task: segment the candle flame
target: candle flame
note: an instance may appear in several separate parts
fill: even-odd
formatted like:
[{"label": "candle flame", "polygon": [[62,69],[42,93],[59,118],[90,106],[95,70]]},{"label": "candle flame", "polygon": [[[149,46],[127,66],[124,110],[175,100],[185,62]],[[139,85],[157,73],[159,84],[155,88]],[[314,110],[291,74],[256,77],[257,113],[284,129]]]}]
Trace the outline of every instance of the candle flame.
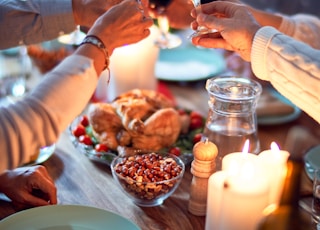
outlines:
[{"label": "candle flame", "polygon": [[272,142],[270,148],[271,146],[271,150],[274,152],[279,152],[280,150],[279,146],[274,142]]},{"label": "candle flame", "polygon": [[248,138],[245,142],[242,152],[243,154],[247,154],[249,151],[249,141]]}]

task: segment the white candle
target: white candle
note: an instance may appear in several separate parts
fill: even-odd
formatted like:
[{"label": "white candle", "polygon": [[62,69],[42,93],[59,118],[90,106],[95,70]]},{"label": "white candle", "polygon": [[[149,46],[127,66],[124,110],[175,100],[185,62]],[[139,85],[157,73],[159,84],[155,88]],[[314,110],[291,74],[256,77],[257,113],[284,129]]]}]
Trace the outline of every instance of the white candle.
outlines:
[{"label": "white candle", "polygon": [[[109,85],[107,88],[107,93],[108,101],[112,100],[120,94],[136,88],[143,89],[156,90],[157,84],[157,80],[155,76],[155,65],[158,58],[159,49],[154,43],[156,37],[158,32],[156,28],[152,26],[150,36],[139,42],[135,44],[123,46],[115,49],[110,59],[110,80]],[[108,72],[104,70],[103,75],[108,75]]]},{"label": "white candle", "polygon": [[240,153],[232,153],[225,156],[222,161],[223,171],[217,172],[210,176],[208,184],[207,214],[206,217],[206,230],[216,229],[219,230],[251,230],[256,229],[257,225],[261,218],[263,209],[268,205],[268,188],[269,182],[263,179],[266,173],[264,166],[256,155],[244,152]]},{"label": "white candle", "polygon": [[256,159],[257,156],[253,154],[249,153],[248,154],[249,148],[249,140],[246,140],[242,152],[238,152],[230,154],[228,154],[223,158],[222,163],[222,170],[224,171],[228,171],[230,175],[231,174],[236,174],[239,169],[237,168],[247,163],[251,164],[250,162]]},{"label": "white candle", "polygon": [[268,170],[268,174],[267,174],[270,185],[269,202],[269,204],[273,204],[278,205],[282,191],[287,168],[286,164],[289,156],[289,153],[286,151],[280,150],[276,143],[272,142],[271,146],[271,150],[267,150],[262,152],[258,155],[258,157],[266,166]]},{"label": "white candle", "polygon": [[221,210],[223,204],[224,187],[224,183],[226,180],[227,176],[226,172],[222,171],[218,171],[210,176],[208,182],[208,189],[207,206],[206,219],[205,228],[206,230],[210,230],[214,229],[219,230],[224,226],[220,226],[225,220],[222,219]]}]

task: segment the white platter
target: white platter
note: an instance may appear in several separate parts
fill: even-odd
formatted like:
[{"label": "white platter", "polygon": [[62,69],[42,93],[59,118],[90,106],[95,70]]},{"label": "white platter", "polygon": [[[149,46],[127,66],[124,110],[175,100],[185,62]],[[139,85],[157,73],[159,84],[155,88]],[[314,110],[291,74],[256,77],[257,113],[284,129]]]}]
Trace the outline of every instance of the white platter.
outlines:
[{"label": "white platter", "polygon": [[129,220],[119,215],[105,210],[87,206],[73,205],[54,205],[50,206],[46,206],[34,208],[19,212],[8,217],[0,221],[0,229],[13,230],[115,230],[119,229],[132,230],[137,230],[141,229]]}]

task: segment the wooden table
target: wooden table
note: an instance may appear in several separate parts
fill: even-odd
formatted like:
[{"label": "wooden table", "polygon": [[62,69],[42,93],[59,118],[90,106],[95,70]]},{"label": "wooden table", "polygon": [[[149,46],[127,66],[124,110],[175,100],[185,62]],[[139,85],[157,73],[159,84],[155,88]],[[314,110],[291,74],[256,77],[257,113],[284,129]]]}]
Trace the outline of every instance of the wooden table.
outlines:
[{"label": "wooden table", "polygon": [[[139,225],[142,229],[151,230],[155,229],[164,230],[168,229],[180,230],[204,229],[205,223],[205,217],[201,217],[195,216],[188,212],[188,208],[189,188],[192,177],[190,170],[190,165],[187,165],[185,174],[182,183],[173,195],[166,200],[163,205],[156,207],[149,208],[139,207],[133,204],[130,199],[125,196],[115,184],[108,166],[92,162],[85,156],[81,154],[75,149],[70,140],[67,132],[64,132],[57,143],[57,147],[55,153],[43,165],[47,167],[49,173],[55,181],[58,191],[58,204],[76,204],[92,206],[108,210],[124,216]],[[262,150],[269,149],[271,141],[275,141],[282,147],[284,146],[287,134],[290,129],[295,126],[300,125],[309,129],[314,136],[319,137],[319,125],[303,113],[298,119],[290,123],[272,126],[263,126],[259,127],[259,135]],[[176,98],[177,104],[190,109],[194,109],[206,115],[208,110],[207,103],[207,94],[204,88],[204,82],[179,84],[175,83],[168,83],[169,88]],[[0,203],[0,217],[1,219],[15,212],[10,202],[2,196]],[[315,142],[305,143],[299,146],[299,151],[304,151],[311,146]],[[307,188],[310,188],[310,184],[307,184]]]}]

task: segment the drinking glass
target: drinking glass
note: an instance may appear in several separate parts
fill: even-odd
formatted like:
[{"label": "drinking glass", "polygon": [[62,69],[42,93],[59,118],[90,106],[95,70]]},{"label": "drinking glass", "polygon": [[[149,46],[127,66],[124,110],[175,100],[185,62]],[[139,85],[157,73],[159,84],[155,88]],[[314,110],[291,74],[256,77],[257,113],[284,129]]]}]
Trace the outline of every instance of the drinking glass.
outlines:
[{"label": "drinking glass", "polygon": [[181,38],[178,36],[169,32],[169,23],[168,19],[166,15],[166,9],[170,4],[172,0],[149,0],[149,7],[151,11],[152,14],[156,15],[155,17],[157,18],[158,24],[160,31],[160,36],[156,39],[155,43],[159,48],[164,49],[169,49],[174,48],[179,46],[182,42]]},{"label": "drinking glass", "polygon": [[313,193],[312,210],[312,219],[314,223],[319,224],[320,218],[320,169],[316,169],[314,173],[313,188]]},{"label": "drinking glass", "polygon": [[[197,30],[188,37],[190,38],[198,36],[205,34],[211,33],[215,33],[219,32],[215,29],[208,29],[207,27],[203,26],[198,26]],[[201,12],[201,4],[208,3],[208,2],[217,1],[215,0],[192,0],[192,2],[194,6],[196,9],[197,14]]]}]

